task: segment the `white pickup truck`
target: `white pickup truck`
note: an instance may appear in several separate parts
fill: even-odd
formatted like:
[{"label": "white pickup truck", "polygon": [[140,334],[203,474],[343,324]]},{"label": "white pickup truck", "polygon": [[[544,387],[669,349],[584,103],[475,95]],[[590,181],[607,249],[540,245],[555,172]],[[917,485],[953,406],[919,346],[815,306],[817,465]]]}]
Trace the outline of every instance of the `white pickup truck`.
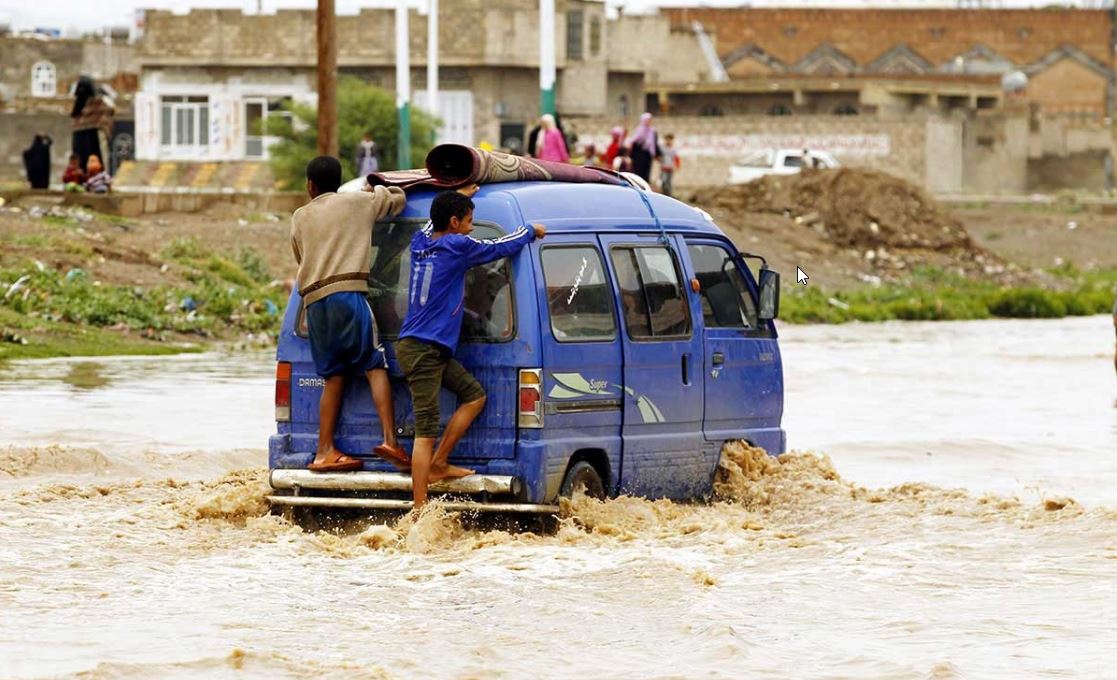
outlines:
[{"label": "white pickup truck", "polygon": [[832,168],[840,166],[838,162],[830,153],[820,151],[797,149],[769,149],[752,152],[730,166],[730,184],[746,183],[767,175],[789,175],[799,173],[803,167],[824,168]]}]

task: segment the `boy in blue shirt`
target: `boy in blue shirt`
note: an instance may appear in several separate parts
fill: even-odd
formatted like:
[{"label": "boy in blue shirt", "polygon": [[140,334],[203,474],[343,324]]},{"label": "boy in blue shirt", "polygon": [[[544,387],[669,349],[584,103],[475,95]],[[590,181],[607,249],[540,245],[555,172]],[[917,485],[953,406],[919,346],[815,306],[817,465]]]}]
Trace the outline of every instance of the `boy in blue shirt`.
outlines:
[{"label": "boy in blue shirt", "polygon": [[[410,245],[411,267],[408,310],[395,347],[397,358],[407,380],[412,397],[416,426],[412,460],[412,472],[414,507],[419,508],[426,504],[428,483],[474,474],[472,470],[449,465],[449,454],[485,405],[486,395],[478,381],[453,357],[461,331],[465,276],[470,268],[516,254],[535,238],[542,238],[546,231],[543,225],[535,224],[530,229],[523,227],[499,239],[480,241],[468,236],[473,230],[473,203],[470,197],[479,189],[474,185],[463,190],[442,192],[432,202],[430,223],[413,237]],[[435,451],[434,444],[439,432],[439,393],[443,386],[457,395],[459,403]]]}]

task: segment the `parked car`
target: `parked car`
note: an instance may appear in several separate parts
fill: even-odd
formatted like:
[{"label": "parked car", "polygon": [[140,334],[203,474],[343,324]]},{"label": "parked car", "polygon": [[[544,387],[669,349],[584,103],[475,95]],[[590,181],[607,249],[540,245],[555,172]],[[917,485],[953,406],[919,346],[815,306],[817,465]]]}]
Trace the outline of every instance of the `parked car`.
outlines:
[{"label": "parked car", "polygon": [[799,173],[803,167],[824,168],[839,167],[838,161],[828,152],[797,149],[768,149],[750,153],[730,167],[730,184],[747,183],[766,175],[787,175]]},{"label": "parked car", "polygon": [[[558,498],[580,486],[599,497],[621,494],[687,499],[709,496],[723,442],[742,439],[775,455],[784,451],[782,364],[774,320],[778,310],[779,275],[762,264],[756,281],[740,252],[704,212],[667,197],[630,187],[546,182],[487,184],[475,195],[475,238],[496,238],[528,223],[545,223],[548,234],[513,257],[471,269],[465,287],[462,341],[455,356],[481,381],[489,396],[484,410],[452,454],[451,462],[478,471],[475,475],[431,487],[457,496],[451,509],[554,512]],[[367,387],[358,376],[347,385],[337,431],[338,448],[365,461],[363,472],[317,474],[306,469],[316,449],[321,378],[314,373],[302,301],[296,290],[288,302],[277,349],[276,431],[268,443],[272,505],[409,509],[411,479],[370,454],[382,431]],[[410,239],[426,222],[434,192],[411,194],[404,212],[375,226],[368,297],[387,346],[400,442],[409,450],[414,431],[413,407],[391,346],[407,309]],[[455,406],[452,395],[442,392],[444,425]]]}]

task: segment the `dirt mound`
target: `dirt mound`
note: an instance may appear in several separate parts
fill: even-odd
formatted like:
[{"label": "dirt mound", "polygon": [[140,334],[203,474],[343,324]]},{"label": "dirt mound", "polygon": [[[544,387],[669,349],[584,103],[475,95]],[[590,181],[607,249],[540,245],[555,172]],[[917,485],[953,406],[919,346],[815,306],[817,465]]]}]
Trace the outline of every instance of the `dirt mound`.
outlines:
[{"label": "dirt mound", "polygon": [[823,233],[833,244],[863,250],[885,246],[892,249],[924,249],[940,251],[979,251],[959,220],[941,208],[920,188],[906,181],[880,172],[856,168],[840,168],[828,170],[805,169],[801,174],[786,176],[768,176],[746,184],[721,187],[700,192],[692,199],[699,205],[734,212],[772,213],[786,215]]}]

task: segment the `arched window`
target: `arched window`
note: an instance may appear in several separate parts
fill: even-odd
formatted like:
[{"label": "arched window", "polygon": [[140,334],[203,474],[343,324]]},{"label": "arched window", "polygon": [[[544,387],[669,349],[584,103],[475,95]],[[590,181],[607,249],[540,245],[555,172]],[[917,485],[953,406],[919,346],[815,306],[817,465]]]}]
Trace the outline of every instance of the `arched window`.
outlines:
[{"label": "arched window", "polygon": [[33,97],[52,97],[57,94],[56,83],[56,70],[54,64],[44,61],[33,64],[31,78],[31,92]]}]

